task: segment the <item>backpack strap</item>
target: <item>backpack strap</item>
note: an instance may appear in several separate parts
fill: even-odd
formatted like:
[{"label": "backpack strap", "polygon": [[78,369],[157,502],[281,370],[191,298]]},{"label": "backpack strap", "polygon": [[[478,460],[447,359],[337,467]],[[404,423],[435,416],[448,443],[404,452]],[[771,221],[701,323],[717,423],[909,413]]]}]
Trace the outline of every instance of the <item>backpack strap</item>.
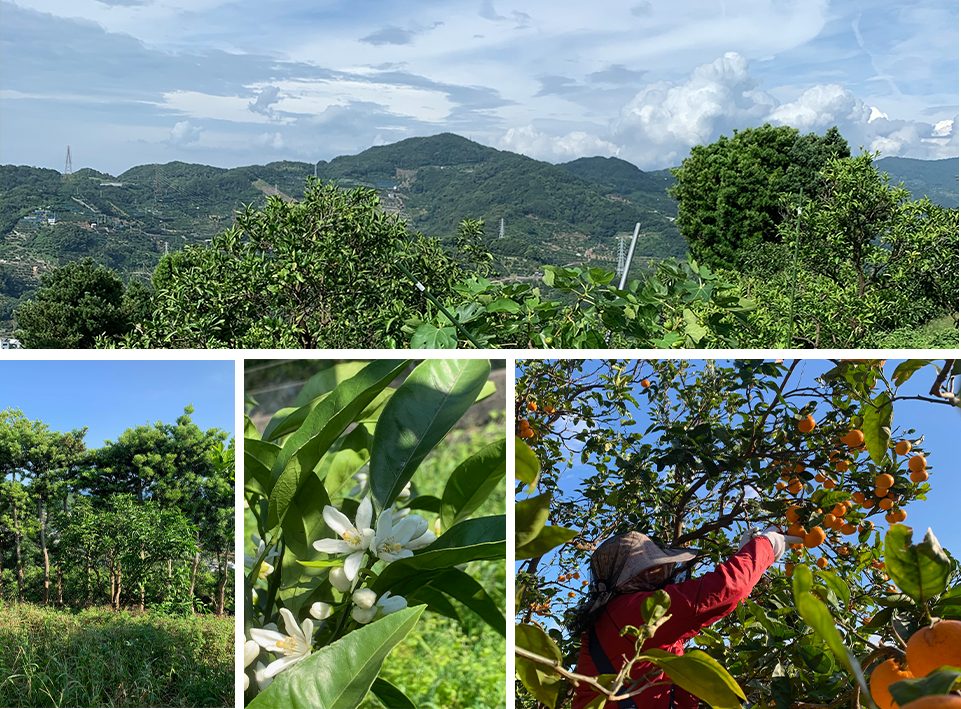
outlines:
[{"label": "backpack strap", "polygon": [[[595,667],[599,670],[601,674],[617,674],[610,659],[603,649],[600,642],[594,627],[589,630],[589,652]],[[617,702],[619,709],[638,709],[637,705],[633,697],[627,697]]]}]

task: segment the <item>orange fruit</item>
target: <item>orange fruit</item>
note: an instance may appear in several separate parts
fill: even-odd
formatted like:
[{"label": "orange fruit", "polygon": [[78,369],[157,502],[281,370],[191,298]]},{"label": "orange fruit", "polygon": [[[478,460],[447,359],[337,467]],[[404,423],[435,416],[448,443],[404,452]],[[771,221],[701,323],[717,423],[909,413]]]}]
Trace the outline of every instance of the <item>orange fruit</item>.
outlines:
[{"label": "orange fruit", "polygon": [[581,580],[581,585],[584,586],[588,585],[589,583],[589,581],[587,580],[583,580],[582,582]]},{"label": "orange fruit", "polygon": [[961,697],[955,695],[942,694],[938,695],[929,695],[921,697],[905,705],[902,709],[961,709]]},{"label": "orange fruit", "polygon": [[906,455],[912,450],[912,445],[910,441],[906,440],[902,440],[896,444],[895,449],[896,454],[902,456]]},{"label": "orange fruit", "polygon": [[567,576],[565,575],[559,575],[557,579],[558,582],[563,582],[567,580]]},{"label": "orange fruit", "polygon": [[792,575],[795,564],[791,562],[787,562],[784,567],[785,575],[790,578]]},{"label": "orange fruit", "polygon": [[866,501],[861,504],[863,505],[861,505],[863,509],[870,509],[875,505],[874,501],[870,500],[866,500]]},{"label": "orange fruit", "polygon": [[789,522],[793,524],[798,522],[799,518],[797,512],[799,508],[795,505],[791,505],[788,509],[786,513],[786,517]]},{"label": "orange fruit", "polygon": [[927,467],[926,458],[921,455],[916,455],[909,459],[908,466],[911,471],[915,472],[923,470]]},{"label": "orange fruit", "polygon": [[902,670],[894,659],[890,659],[875,667],[870,676],[870,689],[872,697],[880,709],[895,709],[899,706],[893,699],[888,689],[889,685],[900,680],[915,678],[912,672],[906,669]]},{"label": "orange fruit", "polygon": [[805,537],[806,531],[804,527],[798,522],[792,524],[788,527],[787,534],[789,536],[801,537]]},{"label": "orange fruit", "polygon": [[892,512],[895,516],[895,521],[899,523],[906,520],[907,514],[904,509],[899,509]]},{"label": "orange fruit", "polygon": [[845,535],[849,535],[853,534],[857,532],[857,528],[854,524],[848,523],[843,525],[840,531]]},{"label": "orange fruit", "polygon": [[522,430],[530,428],[530,424],[528,420],[526,419],[521,419],[518,424],[520,428]]},{"label": "orange fruit", "polygon": [[830,527],[835,531],[841,531],[844,526],[845,522],[844,518],[836,518],[835,522]]},{"label": "orange fruit", "polygon": [[888,494],[889,488],[875,488],[874,493],[875,497],[880,498],[885,498]]},{"label": "orange fruit", "polygon": [[859,527],[860,532],[865,530],[869,531],[873,530],[874,526],[873,522],[869,520],[864,520]]},{"label": "orange fruit", "polygon": [[806,468],[806,466],[802,463],[797,463],[794,468],[794,470],[795,474],[799,474],[804,472]]},{"label": "orange fruit", "polygon": [[575,596],[578,595],[574,592],[572,591],[568,593],[568,597],[571,598],[577,597]]},{"label": "orange fruit", "polygon": [[860,491],[853,492],[852,498],[856,503],[860,504],[864,502],[866,498],[864,494]]},{"label": "orange fruit", "polygon": [[819,472],[815,475],[815,481],[819,483],[823,483],[826,479],[826,477],[823,473]]},{"label": "orange fruit", "polygon": [[801,492],[803,488],[802,482],[795,477],[788,486],[787,488],[790,493],[795,495]]},{"label": "orange fruit", "polygon": [[920,483],[924,482],[928,479],[929,475],[926,470],[922,469],[923,470],[913,471],[911,472],[910,477],[911,481],[915,483]]},{"label": "orange fruit", "polygon": [[545,413],[549,414],[549,415],[554,413],[555,411],[554,407],[550,406],[545,406],[543,410],[544,410]]},{"label": "orange fruit", "polygon": [[526,428],[521,430],[519,434],[520,437],[525,439],[534,437],[534,432],[530,428]]},{"label": "orange fruit", "polygon": [[578,580],[580,579],[580,575],[579,572],[575,571],[572,575],[574,579]]},{"label": "orange fruit", "polygon": [[893,477],[889,474],[879,474],[875,479],[875,484],[876,488],[889,488],[893,486],[895,481]]},{"label": "orange fruit", "polygon": [[839,440],[843,443],[849,447],[847,448],[856,448],[863,444],[864,440],[864,435],[859,429],[853,429]]},{"label": "orange fruit", "polygon": [[798,424],[798,430],[802,433],[810,433],[816,427],[816,423],[812,415],[808,415],[807,417],[801,420]]},{"label": "orange fruit", "polygon": [[924,677],[942,665],[961,667],[961,620],[941,620],[928,627],[921,628],[911,636],[907,643],[906,652],[908,663],[917,677]]},{"label": "orange fruit", "polygon": [[814,526],[804,537],[804,543],[806,547],[811,548],[818,546],[824,542],[826,538],[826,534],[822,528],[818,526]]},{"label": "orange fruit", "polygon": [[847,507],[845,503],[841,502],[836,504],[832,511],[833,515],[837,517],[843,517],[847,511]]},{"label": "orange fruit", "polygon": [[823,524],[826,526],[832,526],[837,519],[834,514],[828,513],[823,520]]},{"label": "orange fruit", "polygon": [[535,411],[537,410],[537,406],[535,402],[535,401],[532,400],[527,402],[527,409],[530,411]]},{"label": "orange fruit", "polygon": [[821,557],[817,559],[816,564],[818,567],[823,569],[827,566],[828,562],[827,558],[823,557]]},{"label": "orange fruit", "polygon": [[839,473],[848,471],[849,467],[849,462],[847,461],[841,460],[836,462],[835,466],[836,472],[840,472]]},{"label": "orange fruit", "polygon": [[880,500],[879,505],[880,509],[885,510],[889,510],[894,506],[894,501],[890,498],[884,498]]},{"label": "orange fruit", "polygon": [[643,388],[649,388],[651,384],[649,380],[647,379],[643,379],[640,383]]},{"label": "orange fruit", "polygon": [[826,479],[824,483],[824,487],[827,489],[832,489],[836,487],[837,483],[833,479],[829,478],[827,479]]},{"label": "orange fruit", "polygon": [[778,481],[775,486],[776,490],[780,491],[785,489],[788,485],[784,482],[782,481]]}]

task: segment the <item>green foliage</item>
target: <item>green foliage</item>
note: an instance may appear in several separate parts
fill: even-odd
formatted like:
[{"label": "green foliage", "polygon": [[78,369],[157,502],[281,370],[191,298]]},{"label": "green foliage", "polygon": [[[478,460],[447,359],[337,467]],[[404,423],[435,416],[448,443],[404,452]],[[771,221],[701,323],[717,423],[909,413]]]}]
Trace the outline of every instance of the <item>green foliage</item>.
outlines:
[{"label": "green foliage", "polygon": [[42,276],[41,285],[35,295],[35,300],[24,303],[15,314],[19,328],[15,334],[27,349],[44,348],[72,349],[93,347],[97,337],[121,337],[130,330],[132,320],[142,313],[144,294],[143,286],[138,284],[126,291],[123,283],[115,273],[102,266],[97,266],[92,259],[86,258],[82,261],[69,263]]},{"label": "green foliage", "polygon": [[692,254],[712,266],[739,269],[745,257],[761,244],[781,241],[778,226],[793,214],[785,205],[797,200],[800,190],[811,195],[819,173],[829,159],[850,156],[847,144],[835,128],[829,129],[822,138],[814,134],[802,135],[795,129],[785,126],[777,127],[765,126],[754,129],[748,128],[706,146],[695,146],[680,167],[671,170],[678,183],[668,191],[678,202],[677,224],[688,243]]}]

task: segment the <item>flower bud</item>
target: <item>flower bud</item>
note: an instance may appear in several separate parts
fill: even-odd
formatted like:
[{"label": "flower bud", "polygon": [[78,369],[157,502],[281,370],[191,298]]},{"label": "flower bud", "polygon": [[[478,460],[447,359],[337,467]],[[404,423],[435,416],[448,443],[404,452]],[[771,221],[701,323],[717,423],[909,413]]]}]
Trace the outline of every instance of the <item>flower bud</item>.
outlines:
[{"label": "flower bud", "polygon": [[343,567],[333,567],[330,572],[328,578],[333,587],[342,593],[347,592],[351,586],[351,582],[344,571]]},{"label": "flower bud", "polygon": [[376,608],[363,609],[359,607],[354,607],[351,614],[353,619],[359,623],[364,624],[371,622],[376,614],[377,610]]},{"label": "flower bud", "polygon": [[363,589],[359,589],[353,593],[352,599],[355,604],[362,609],[367,610],[371,608],[377,601],[377,596],[375,592],[367,587]]},{"label": "flower bud", "polygon": [[310,615],[319,620],[323,620],[329,617],[333,613],[332,608],[329,604],[322,602],[315,602],[311,607],[309,611]]}]

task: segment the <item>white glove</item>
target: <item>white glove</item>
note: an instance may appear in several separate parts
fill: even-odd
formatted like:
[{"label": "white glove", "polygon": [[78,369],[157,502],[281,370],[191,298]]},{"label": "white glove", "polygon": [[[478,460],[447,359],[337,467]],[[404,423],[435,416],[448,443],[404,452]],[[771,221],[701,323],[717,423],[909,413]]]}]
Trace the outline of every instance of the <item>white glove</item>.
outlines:
[{"label": "white glove", "polygon": [[761,527],[756,525],[748,528],[741,536],[739,541],[738,552],[752,539],[761,534]]},{"label": "white glove", "polygon": [[770,526],[764,532],[759,535],[768,538],[773,548],[775,556],[774,562],[777,562],[785,552],[789,545],[803,543],[803,538],[784,535],[776,526]]}]

